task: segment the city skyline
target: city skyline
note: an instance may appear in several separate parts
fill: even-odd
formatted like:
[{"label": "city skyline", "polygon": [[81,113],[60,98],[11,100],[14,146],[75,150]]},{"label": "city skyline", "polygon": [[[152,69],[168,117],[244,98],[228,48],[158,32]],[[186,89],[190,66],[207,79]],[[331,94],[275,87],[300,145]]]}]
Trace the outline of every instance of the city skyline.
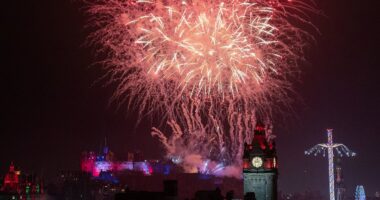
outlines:
[{"label": "city skyline", "polygon": [[[162,158],[164,153],[160,143],[150,135],[150,127],[156,123],[144,118],[137,126],[136,112],[129,112],[113,104],[109,105],[109,98],[113,91],[113,85],[104,87],[102,83],[95,82],[102,74],[101,66],[92,65],[95,61],[92,49],[83,44],[89,31],[83,29],[85,21],[80,3],[68,1],[54,2],[44,0],[37,2],[6,2],[4,13],[7,19],[5,31],[2,41],[3,54],[2,65],[5,69],[2,74],[1,87],[4,92],[2,118],[5,119],[1,128],[0,174],[5,174],[11,161],[26,171],[42,172],[50,177],[60,169],[80,169],[80,151],[98,149],[104,137],[108,138],[110,146],[116,154],[125,154],[129,151],[141,150],[147,158]],[[377,122],[377,117],[380,112],[380,85],[377,77],[379,61],[376,48],[379,43],[379,22],[374,5],[369,0],[365,2],[345,1],[321,1],[315,2],[326,16],[314,20],[321,33],[306,56],[309,63],[303,64],[303,73],[295,89],[300,97],[293,105],[294,111],[275,121],[274,132],[277,137],[279,168],[279,190],[286,192],[304,191],[310,189],[328,194],[327,173],[324,158],[311,159],[304,156],[304,149],[325,139],[325,128],[334,128],[334,140],[344,143],[359,154],[355,158],[343,160],[342,165],[348,195],[354,192],[356,185],[364,185],[367,195],[373,196],[375,192],[380,190],[376,176],[380,163],[380,155],[376,147],[376,140],[380,126]]]}]

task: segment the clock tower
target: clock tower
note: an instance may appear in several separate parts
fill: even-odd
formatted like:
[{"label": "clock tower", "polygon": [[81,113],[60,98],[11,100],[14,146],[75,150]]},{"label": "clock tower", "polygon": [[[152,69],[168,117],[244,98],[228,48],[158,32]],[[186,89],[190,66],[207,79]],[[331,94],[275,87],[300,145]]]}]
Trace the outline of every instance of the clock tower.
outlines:
[{"label": "clock tower", "polygon": [[273,135],[267,134],[266,131],[265,126],[259,123],[255,126],[254,135],[251,144],[245,144],[244,148],[243,163],[244,192],[244,194],[248,199],[255,199],[251,196],[254,194],[256,200],[277,200],[277,178],[278,174],[277,169],[277,161],[275,145],[273,138]]}]

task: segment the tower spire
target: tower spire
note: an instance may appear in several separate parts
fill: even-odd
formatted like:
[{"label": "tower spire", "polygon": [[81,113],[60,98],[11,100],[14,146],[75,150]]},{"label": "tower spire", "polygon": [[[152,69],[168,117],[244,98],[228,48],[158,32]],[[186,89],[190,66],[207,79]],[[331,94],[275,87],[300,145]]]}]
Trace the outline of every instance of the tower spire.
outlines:
[{"label": "tower spire", "polygon": [[104,144],[103,151],[104,154],[108,154],[109,150],[109,149],[107,145],[107,137],[105,136]]}]

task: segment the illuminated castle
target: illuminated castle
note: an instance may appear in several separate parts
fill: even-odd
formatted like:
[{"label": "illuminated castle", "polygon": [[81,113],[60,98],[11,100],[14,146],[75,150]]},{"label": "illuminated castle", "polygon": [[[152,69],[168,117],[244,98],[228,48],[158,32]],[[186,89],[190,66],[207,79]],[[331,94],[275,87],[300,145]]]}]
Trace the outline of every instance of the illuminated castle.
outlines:
[{"label": "illuminated castle", "polygon": [[222,193],[226,193],[231,190],[235,191],[238,198],[243,194],[241,184],[241,180],[229,177],[218,177],[211,174],[193,173],[187,173],[183,171],[181,167],[175,164],[172,160],[168,159],[164,161],[152,160],[143,160],[141,154],[137,153],[128,153],[125,160],[118,160],[106,145],[105,145],[99,153],[91,152],[83,152],[81,162],[81,167],[82,171],[91,174],[90,180],[95,180],[108,183],[117,182],[117,185],[127,185],[129,189],[136,191],[158,191],[162,189],[162,181],[173,179],[178,180],[178,199],[192,198],[196,191],[202,190],[215,190],[216,187],[221,187]]},{"label": "illuminated castle", "polygon": [[125,161],[118,161],[116,160],[113,152],[109,150],[109,147],[105,144],[101,153],[97,154],[93,151],[87,152],[82,152],[81,165],[81,170],[88,173],[92,174],[93,177],[97,177],[108,176],[108,177],[113,176],[113,173],[126,172],[131,172],[142,173],[145,175],[150,175],[153,173],[169,174],[170,170],[170,165],[161,163],[157,160],[149,161],[141,160],[139,153],[128,153],[128,159]]}]

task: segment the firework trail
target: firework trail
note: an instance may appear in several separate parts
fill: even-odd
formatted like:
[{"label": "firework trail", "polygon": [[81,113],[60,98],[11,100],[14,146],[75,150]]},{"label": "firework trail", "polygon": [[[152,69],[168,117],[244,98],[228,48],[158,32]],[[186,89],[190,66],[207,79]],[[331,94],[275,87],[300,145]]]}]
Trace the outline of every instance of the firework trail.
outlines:
[{"label": "firework trail", "polygon": [[298,62],[303,59],[303,51],[308,42],[313,39],[311,35],[294,25],[299,24],[313,26],[308,20],[307,12],[314,11],[313,5],[299,0],[280,1],[275,0],[97,0],[89,3],[88,12],[91,17],[90,24],[98,29],[90,37],[92,42],[99,47],[99,53],[107,54],[104,63],[107,73],[105,77],[118,84],[113,99],[120,103],[126,102],[130,107],[138,107],[141,115],[163,114],[173,132],[169,138],[157,128],[153,128],[152,134],[158,137],[164,145],[169,155],[174,157],[198,154],[205,160],[211,157],[229,164],[239,162],[243,143],[251,140],[257,113],[266,116],[270,115],[273,105],[286,103],[291,89],[291,78],[299,72]]}]

